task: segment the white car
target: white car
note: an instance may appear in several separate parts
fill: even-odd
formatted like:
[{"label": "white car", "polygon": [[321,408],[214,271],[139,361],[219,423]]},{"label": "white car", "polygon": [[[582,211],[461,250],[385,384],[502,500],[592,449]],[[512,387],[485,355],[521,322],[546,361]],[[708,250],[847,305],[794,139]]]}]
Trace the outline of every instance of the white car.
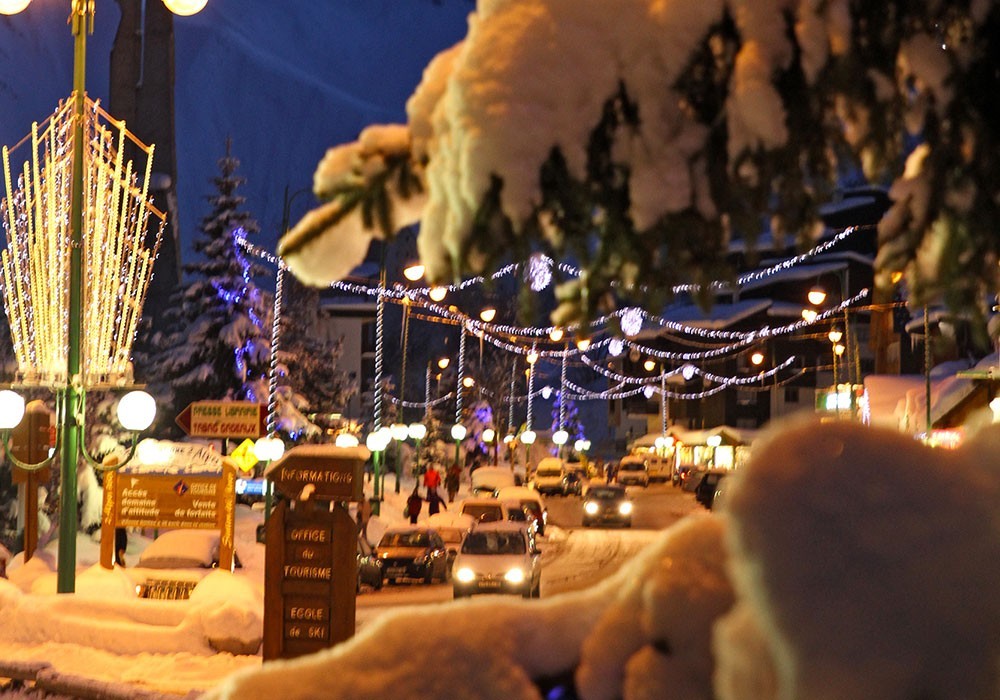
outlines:
[{"label": "white car", "polygon": [[538,493],[545,494],[562,495],[564,491],[563,478],[566,472],[564,461],[557,457],[548,457],[542,459],[536,467],[531,485]]},{"label": "white car", "polygon": [[541,570],[540,553],[537,549],[533,538],[526,529],[513,522],[489,522],[477,525],[466,537],[454,564],[452,578],[454,597],[459,598],[477,594],[514,594],[527,598],[540,596],[540,584]]}]

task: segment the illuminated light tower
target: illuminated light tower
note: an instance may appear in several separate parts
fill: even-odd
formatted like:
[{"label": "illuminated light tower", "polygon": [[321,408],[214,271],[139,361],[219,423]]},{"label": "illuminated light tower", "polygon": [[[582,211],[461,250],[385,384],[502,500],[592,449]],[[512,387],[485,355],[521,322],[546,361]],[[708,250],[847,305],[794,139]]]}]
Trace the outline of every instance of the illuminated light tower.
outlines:
[{"label": "illuminated light tower", "polygon": [[[126,387],[132,380],[129,358],[165,220],[148,198],[153,148],[141,143],[85,95],[87,35],[93,32],[95,0],[72,0],[69,21],[74,39],[73,94],[50,118],[45,129],[50,141],[39,141],[37,125],[31,130],[33,174],[25,164],[25,175],[14,198],[8,148],[3,148],[9,240],[3,263],[4,292],[20,374],[26,383],[50,387],[56,395],[57,435],[53,458],[59,457],[61,486],[57,591],[64,594],[75,590],[78,458],[93,462],[82,443],[86,390]],[[208,0],[164,0],[169,10],[185,15],[199,11]],[[147,157],[143,173],[122,158],[127,139]],[[31,0],[0,0],[0,13],[14,14],[26,8]],[[148,245],[145,231],[151,217],[161,220],[154,244]],[[40,193],[32,191],[42,182],[53,185],[44,205]]]}]

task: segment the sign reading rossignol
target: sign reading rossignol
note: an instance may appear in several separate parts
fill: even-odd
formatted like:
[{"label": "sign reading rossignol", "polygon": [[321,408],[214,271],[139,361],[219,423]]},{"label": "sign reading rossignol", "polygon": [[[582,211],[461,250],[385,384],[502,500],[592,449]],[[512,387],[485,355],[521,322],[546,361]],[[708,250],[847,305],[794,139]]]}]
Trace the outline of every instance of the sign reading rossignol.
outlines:
[{"label": "sign reading rossignol", "polygon": [[266,432],[266,405],[257,403],[233,401],[197,401],[190,404],[175,418],[176,422],[190,437],[221,438],[254,438],[263,436]]}]

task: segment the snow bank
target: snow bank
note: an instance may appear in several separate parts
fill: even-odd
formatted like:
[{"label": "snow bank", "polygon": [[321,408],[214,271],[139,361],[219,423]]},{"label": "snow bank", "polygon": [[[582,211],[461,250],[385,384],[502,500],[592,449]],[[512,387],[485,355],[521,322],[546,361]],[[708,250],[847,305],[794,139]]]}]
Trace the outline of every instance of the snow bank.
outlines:
[{"label": "snow bank", "polygon": [[733,478],[725,512],[690,516],[667,531],[630,565],[589,590],[538,601],[482,599],[400,610],[382,617],[349,642],[317,654],[236,673],[207,695],[206,699],[334,696],[341,698],[400,697],[539,698],[534,680],[574,674],[578,696],[587,700],[653,698],[743,700],[950,697],[987,700],[1000,691],[1000,601],[991,590],[1000,576],[1000,427],[982,431],[958,451],[933,450],[896,433],[850,424],[822,424],[812,418],[792,421],[762,437],[749,464]]}]

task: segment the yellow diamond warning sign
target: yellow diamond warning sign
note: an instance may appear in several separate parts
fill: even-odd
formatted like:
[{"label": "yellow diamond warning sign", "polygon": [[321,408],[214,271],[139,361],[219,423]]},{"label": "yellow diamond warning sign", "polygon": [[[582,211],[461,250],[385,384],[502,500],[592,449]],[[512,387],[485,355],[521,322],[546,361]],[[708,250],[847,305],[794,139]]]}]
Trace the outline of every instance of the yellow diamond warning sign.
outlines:
[{"label": "yellow diamond warning sign", "polygon": [[252,470],[259,460],[254,451],[254,443],[251,439],[246,439],[228,456],[233,459],[241,470],[245,472]]}]

